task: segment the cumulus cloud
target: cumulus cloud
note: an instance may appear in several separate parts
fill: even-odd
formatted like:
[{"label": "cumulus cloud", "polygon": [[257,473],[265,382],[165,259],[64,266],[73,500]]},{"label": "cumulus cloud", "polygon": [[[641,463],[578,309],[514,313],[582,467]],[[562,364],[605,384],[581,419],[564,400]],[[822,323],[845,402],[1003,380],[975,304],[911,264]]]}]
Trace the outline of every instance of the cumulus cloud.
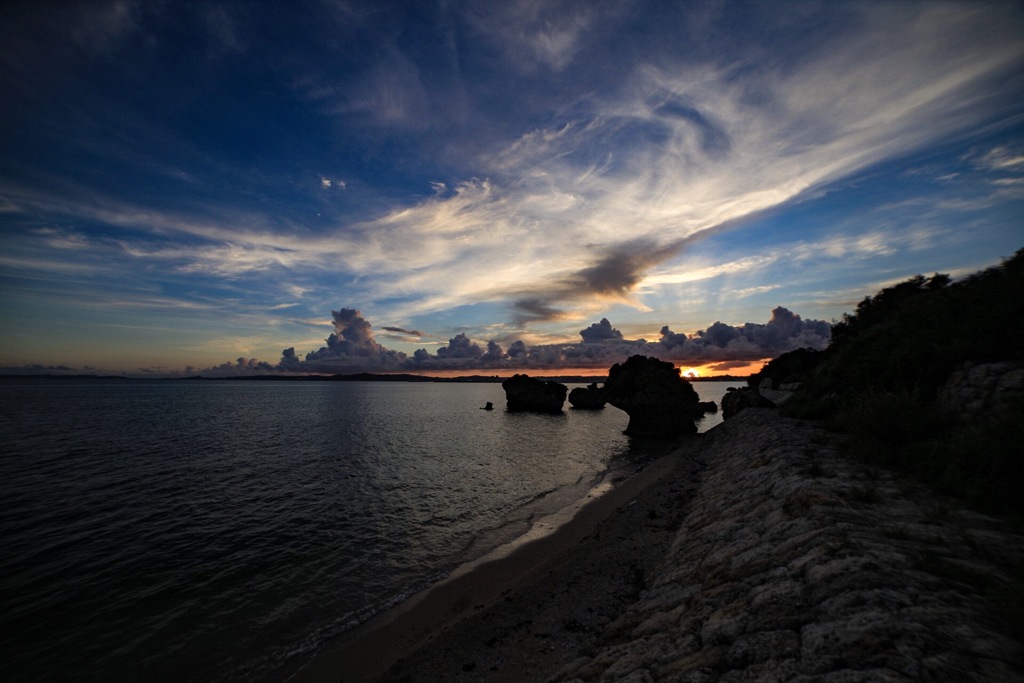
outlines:
[{"label": "cumulus cloud", "polygon": [[602,318],[598,323],[594,323],[589,327],[579,331],[584,343],[596,343],[610,340],[623,339],[622,333],[618,330],[613,328],[607,318]]},{"label": "cumulus cloud", "polygon": [[[456,335],[434,353],[422,348],[415,351],[412,356],[383,347],[374,340],[371,326],[358,310],[346,308],[332,312],[335,330],[321,349],[307,354],[302,362],[293,348],[285,349],[280,364],[273,369],[291,372],[428,371],[451,370],[510,370],[521,371],[576,368],[605,369],[635,354],[652,356],[684,365],[714,364],[715,369],[726,370],[758,360],[768,359],[798,348],[824,349],[828,344],[832,330],[828,322],[806,319],[781,306],[772,310],[768,322],[731,325],[718,321],[704,329],[689,334],[673,332],[667,325],[662,328],[659,340],[628,339],[605,317],[580,331],[580,342],[529,345],[520,339],[511,343],[506,352],[497,340],[475,341],[464,332]],[[253,366],[254,361],[239,360],[221,367],[224,372],[243,371],[252,367],[267,371],[265,364]]]},{"label": "cumulus cloud", "polygon": [[486,350],[478,343],[469,338],[465,333],[460,333],[450,339],[447,346],[439,347],[434,355],[425,349],[417,349],[412,357],[405,362],[406,369],[423,371],[461,369],[467,370],[504,367],[508,362],[510,357],[494,339],[486,342]]},{"label": "cumulus cloud", "polygon": [[628,339],[605,317],[580,331],[580,342],[528,345],[521,339],[511,342],[506,352],[497,340],[476,341],[464,332],[457,334],[433,354],[422,347],[409,356],[402,352],[386,348],[375,340],[371,325],[358,309],[344,308],[331,312],[335,331],[326,339],[326,345],[301,357],[293,347],[284,349],[277,365],[243,357],[198,372],[205,375],[228,376],[277,372],[343,373],[462,370],[468,372],[493,370],[520,371],[585,368],[604,369],[635,354],[653,356],[682,365],[714,364],[715,370],[727,370],[753,361],[771,358],[798,348],[824,349],[829,343],[831,328],[827,322],[805,319],[780,305],[773,310],[767,323],[749,323],[731,325],[718,321],[691,334],[673,332],[667,325],[662,328],[659,340]]},{"label": "cumulus cloud", "polygon": [[449,345],[446,347],[440,347],[437,351],[437,357],[443,359],[478,359],[485,353],[479,345],[468,338],[465,333],[460,333],[449,340]]},{"label": "cumulus cloud", "polygon": [[799,348],[823,349],[827,346],[831,337],[831,327],[828,322],[817,320],[804,320],[798,315],[780,306],[772,310],[770,319],[766,324],[748,323],[737,326],[728,325],[719,321],[691,335],[673,333],[667,325],[661,329],[661,339],[656,343],[660,348],[660,357],[690,363],[699,363],[730,361],[751,361],[774,357]]},{"label": "cumulus cloud", "polygon": [[281,369],[267,362],[252,358],[239,357],[233,362],[226,362],[220,365],[198,371],[198,374],[206,376],[219,376],[223,377],[238,376],[243,376],[255,374],[269,374]]},{"label": "cumulus cloud", "polygon": [[745,323],[741,325],[731,325],[718,321],[706,328],[690,334],[673,332],[667,325],[662,328],[660,340],[627,339],[605,318],[580,331],[581,343],[540,345],[527,349],[525,345],[516,348],[516,360],[525,359],[525,365],[541,367],[606,367],[639,353],[678,363],[691,365],[715,363],[723,370],[744,365],[748,362],[770,358],[798,348],[823,349],[828,345],[831,333],[830,323],[818,320],[806,320],[781,305],[773,310],[767,323]]},{"label": "cumulus cloud", "polygon": [[282,357],[279,365],[282,370],[289,371],[299,371],[301,364],[301,360],[296,353],[294,347],[290,347],[282,351]]},{"label": "cumulus cloud", "polygon": [[484,363],[491,363],[500,362],[508,357],[497,342],[490,340],[487,344],[487,350],[480,357]]},{"label": "cumulus cloud", "polygon": [[308,371],[334,371],[339,372],[347,368],[375,368],[381,370],[398,369],[406,358],[406,354],[383,347],[374,338],[371,325],[358,309],[343,308],[332,312],[335,331],[326,339],[326,346],[306,354],[305,361],[301,366]]},{"label": "cumulus cloud", "polygon": [[521,340],[517,340],[510,345],[507,354],[509,358],[517,359],[526,355],[528,351],[525,343]]}]

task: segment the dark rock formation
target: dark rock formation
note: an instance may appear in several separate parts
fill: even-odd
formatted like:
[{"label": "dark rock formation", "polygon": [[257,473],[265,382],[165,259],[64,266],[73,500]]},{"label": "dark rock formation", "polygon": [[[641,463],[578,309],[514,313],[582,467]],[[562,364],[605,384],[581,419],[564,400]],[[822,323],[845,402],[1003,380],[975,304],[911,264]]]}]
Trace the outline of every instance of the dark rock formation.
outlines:
[{"label": "dark rock formation", "polygon": [[585,388],[581,387],[577,387],[571,390],[567,398],[574,408],[579,409],[597,410],[604,409],[606,402],[603,391],[596,383],[592,383]]},{"label": "dark rock formation", "polygon": [[744,409],[750,407],[775,407],[775,404],[770,400],[762,396],[756,389],[746,387],[741,389],[729,388],[722,399],[722,403],[723,419],[729,419]]},{"label": "dark rock formation", "polygon": [[702,414],[713,413],[711,414],[717,413],[718,409],[717,404],[713,401],[704,401],[698,403],[698,409]]},{"label": "dark rock formation", "polygon": [[517,374],[503,382],[502,386],[506,393],[508,412],[519,412],[560,413],[567,394],[567,386],[554,381],[543,381],[524,374]]},{"label": "dark rock formation", "polygon": [[630,419],[625,433],[630,435],[668,437],[697,432],[695,421],[703,415],[697,394],[688,381],[682,378],[673,364],[653,358],[636,355],[629,358],[626,362],[612,366],[604,386],[605,399],[612,405],[626,412]]}]

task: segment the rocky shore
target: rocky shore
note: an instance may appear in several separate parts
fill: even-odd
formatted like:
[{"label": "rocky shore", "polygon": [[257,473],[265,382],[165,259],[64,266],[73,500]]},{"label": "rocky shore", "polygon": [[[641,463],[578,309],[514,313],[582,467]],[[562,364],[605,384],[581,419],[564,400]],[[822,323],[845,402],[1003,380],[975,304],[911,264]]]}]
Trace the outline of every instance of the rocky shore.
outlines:
[{"label": "rocky shore", "polygon": [[388,671],[385,681],[902,681],[909,680],[1024,681],[1021,627],[1024,537],[1000,520],[973,513],[887,471],[866,467],[836,453],[835,437],[814,424],[785,419],[772,410],[749,408],[705,436],[701,446],[680,457],[672,470],[616,508],[589,535],[473,613],[439,633]]}]

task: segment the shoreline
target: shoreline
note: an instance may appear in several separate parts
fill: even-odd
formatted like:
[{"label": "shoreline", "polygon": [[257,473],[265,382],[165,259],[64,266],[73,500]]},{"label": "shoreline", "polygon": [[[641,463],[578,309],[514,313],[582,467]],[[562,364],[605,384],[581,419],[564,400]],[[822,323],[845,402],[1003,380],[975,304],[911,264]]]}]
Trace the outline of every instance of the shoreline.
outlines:
[{"label": "shoreline", "polygon": [[[622,469],[611,471],[583,497],[558,511],[534,522],[527,533],[480,558],[463,564],[444,579],[407,600],[373,617],[365,623],[325,644],[309,661],[286,680],[298,683],[309,681],[336,681],[341,682],[390,680],[389,669],[399,669],[403,660],[429,654],[429,646],[437,639],[451,640],[452,630],[529,587],[543,571],[576,552],[587,539],[594,539],[592,552],[601,552],[606,543],[597,539],[606,529],[611,518],[636,504],[640,497],[658,490],[659,508],[676,495],[667,493],[668,486],[682,471],[700,468],[695,459],[702,442],[700,436],[688,437],[670,453],[644,465],[633,474],[623,477]],[[619,522],[619,534],[632,535],[635,525]],[[658,515],[653,507],[645,507],[641,516]]]},{"label": "shoreline", "polygon": [[495,561],[481,564],[421,595],[358,637],[331,645],[296,680],[472,683],[597,682],[608,680],[906,680],[1024,680],[1024,651],[1018,639],[1022,613],[1020,570],[1024,565],[1024,535],[1012,523],[971,511],[895,473],[869,467],[842,454],[837,439],[818,424],[783,418],[771,409],[749,408],[702,438],[693,439],[582,508],[567,524]]},{"label": "shoreline", "polygon": [[424,594],[360,638],[334,644],[295,680],[406,683],[499,683],[710,680],[961,680],[965,681],[1024,680],[1024,651],[1018,638],[1021,613],[1019,570],[1024,566],[1024,534],[1007,521],[972,512],[896,474],[867,466],[841,454],[837,440],[819,425],[780,417],[774,410],[749,408],[721,427],[654,462],[603,497],[584,505],[568,524],[494,562],[485,563]]}]

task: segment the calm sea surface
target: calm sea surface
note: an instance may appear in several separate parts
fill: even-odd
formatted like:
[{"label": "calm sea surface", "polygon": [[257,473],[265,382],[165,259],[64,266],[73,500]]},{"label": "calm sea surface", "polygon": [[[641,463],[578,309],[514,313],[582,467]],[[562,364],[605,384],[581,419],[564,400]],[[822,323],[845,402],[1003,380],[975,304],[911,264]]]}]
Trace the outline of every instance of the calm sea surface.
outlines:
[{"label": "calm sea surface", "polygon": [[[454,568],[527,531],[530,517],[557,510],[583,495],[608,469],[663,454],[667,446],[633,441],[621,434],[628,417],[612,407],[596,412],[569,410],[559,416],[506,413],[500,384],[135,381],[10,381],[0,384],[0,622],[1,680],[282,680],[299,666],[327,639],[442,578]],[[730,383],[696,383],[702,400],[719,400]],[[478,410],[490,400],[495,411]]]}]

